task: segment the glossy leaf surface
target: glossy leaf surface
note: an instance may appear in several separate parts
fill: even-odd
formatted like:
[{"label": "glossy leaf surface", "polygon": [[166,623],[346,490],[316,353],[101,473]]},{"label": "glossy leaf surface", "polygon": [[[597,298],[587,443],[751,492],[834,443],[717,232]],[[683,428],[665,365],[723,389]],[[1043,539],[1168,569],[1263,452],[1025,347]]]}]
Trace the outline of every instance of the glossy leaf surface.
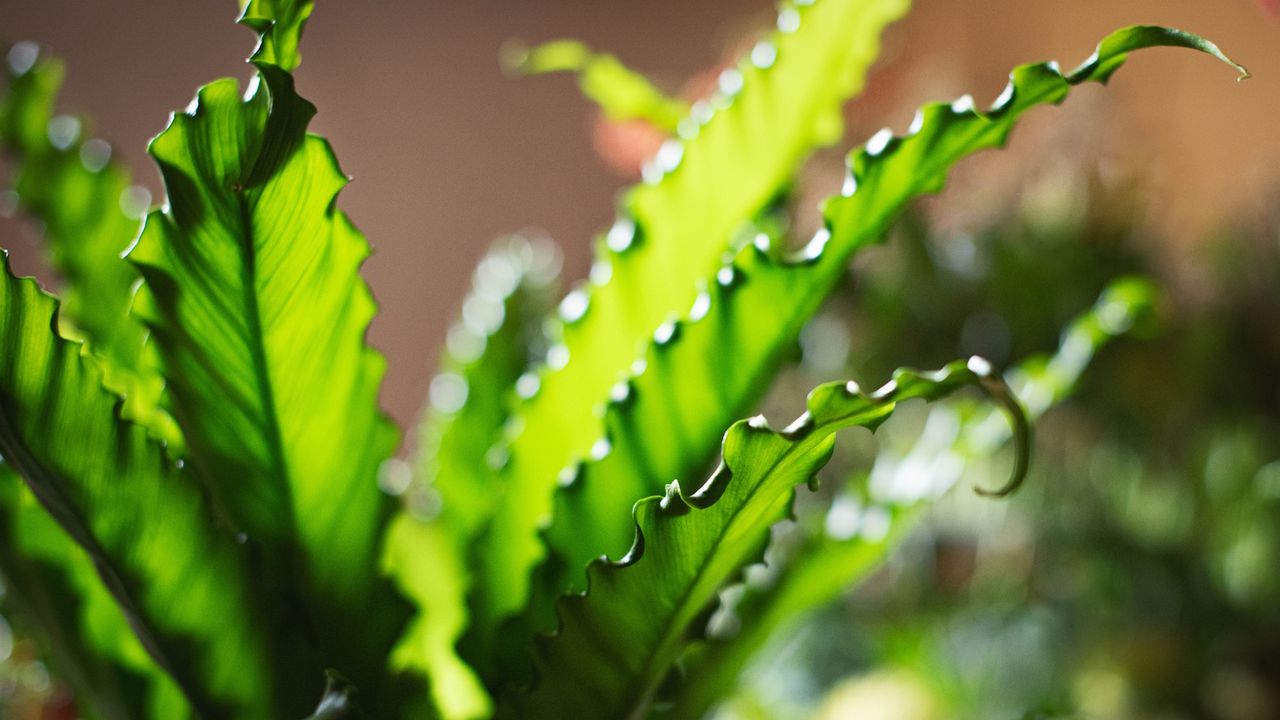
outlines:
[{"label": "glossy leaf surface", "polygon": [[246,3],[241,0],[243,8],[240,22],[254,29],[260,36],[259,45],[250,60],[272,64],[286,71],[294,71],[301,62],[299,47],[302,33],[314,7],[314,0],[250,0]]},{"label": "glossy leaf surface", "polygon": [[850,172],[841,195],[828,200],[823,210],[827,226],[794,256],[781,258],[766,236],[740,252],[733,262],[701,285],[702,291],[684,318],[661,328],[647,354],[631,376],[617,386],[605,413],[605,432],[598,441],[599,456],[584,462],[575,481],[557,497],[557,513],[547,537],[560,560],[551,572],[563,586],[582,591],[584,579],[578,569],[603,551],[616,558],[630,540],[630,521],[619,509],[656,490],[665,478],[689,476],[702,461],[696,449],[712,444],[718,428],[730,421],[726,414],[754,402],[787,348],[840,279],[853,253],[880,240],[909,200],[941,189],[951,165],[978,151],[1003,145],[1019,116],[1036,105],[1061,102],[1074,84],[1107,79],[1129,50],[1163,42],[1219,54],[1203,40],[1199,46],[1178,31],[1134,27],[1109,36],[1089,63],[1067,77],[1052,62],[1019,67],[1012,73],[1008,88],[992,108],[980,113],[968,97],[951,104],[932,104],[921,109],[908,135],[896,138],[885,130],[849,157]]},{"label": "glossy leaf surface", "polygon": [[[916,442],[900,452],[882,446],[869,473],[855,477],[837,496],[820,523],[797,525],[780,553],[771,556],[768,581],[745,584],[744,593],[731,609],[739,631],[726,637],[711,638],[690,660],[666,717],[704,717],[715,701],[737,686],[745,668],[770,638],[779,637],[815,610],[831,602],[876,567],[907,532],[924,509],[953,486],[973,460],[992,456],[1009,438],[1009,427],[994,409],[954,398],[934,405]],[[1069,396],[1096,353],[1152,312],[1154,290],[1145,280],[1127,279],[1114,282],[1099,298],[1095,306],[1075,320],[1065,332],[1055,355],[1029,358],[1004,376],[1032,421]]]},{"label": "glossy leaf surface", "polygon": [[[809,395],[806,413],[781,432],[771,429],[761,416],[734,424],[724,436],[723,463],[713,476],[689,494],[674,480],[663,497],[645,498],[634,507],[636,535],[633,547],[621,561],[596,560],[588,567],[589,592],[564,598],[558,606],[562,626],[556,636],[539,641],[535,657],[540,680],[530,695],[509,697],[500,717],[553,717],[567,713],[603,718],[632,716],[648,703],[679,652],[685,632],[722,585],[744,565],[759,558],[770,527],[786,515],[796,486],[809,482],[830,457],[836,430],[853,426],[876,428],[905,399],[940,399],[963,387],[979,385],[1008,403],[1007,390],[982,359],[974,358],[926,375],[902,369],[891,382],[869,395],[852,382],[821,385]],[[1010,405],[1016,427],[1024,422],[1015,405]],[[1020,439],[1020,454],[1027,452],[1025,434]]]},{"label": "glossy leaf surface", "polygon": [[622,217],[598,243],[592,283],[567,295],[560,308],[565,324],[562,341],[548,351],[547,364],[516,413],[502,478],[504,497],[475,559],[482,572],[475,600],[478,614],[477,645],[489,647],[503,619],[522,608],[529,594],[529,574],[544,553],[536,532],[551,511],[553,490],[563,470],[587,456],[602,431],[597,411],[660,325],[689,308],[697,295],[697,279],[713,276],[738,229],[756,215],[788,182],[800,163],[816,146],[836,140],[840,105],[860,89],[866,69],[876,57],[880,30],[906,10],[906,0],[824,0],[783,6],[778,30],[737,67],[725,71],[719,93],[695,107],[681,140],[671,142],[658,154],[647,181],[626,194]]}]

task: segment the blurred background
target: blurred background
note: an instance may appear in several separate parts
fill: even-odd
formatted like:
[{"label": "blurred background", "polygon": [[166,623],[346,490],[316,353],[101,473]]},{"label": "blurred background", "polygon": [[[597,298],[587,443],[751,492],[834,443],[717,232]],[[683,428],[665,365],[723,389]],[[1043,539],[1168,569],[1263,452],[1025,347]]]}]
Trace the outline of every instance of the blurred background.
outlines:
[{"label": "blurred background", "polygon": [[[960,166],[946,192],[917,205],[886,247],[867,252],[823,322],[854,351],[796,368],[783,382],[798,388],[846,374],[875,386],[897,365],[932,366],[975,351],[1002,365],[1054,348],[1059,330],[1119,274],[1140,273],[1156,278],[1163,293],[1157,316],[1140,338],[1119,342],[1101,356],[1076,397],[1040,423],[1035,474],[1014,502],[993,503],[955,492],[868,583],[770,651],[722,713],[727,717],[864,717],[888,720],[1045,717],[1256,720],[1280,717],[1280,174],[1280,46],[1276,4],[1267,0],[1089,0],[1061,3],[1002,0],[918,0],[909,18],[892,27],[867,92],[848,109],[848,138],[804,169],[793,205],[797,227],[813,227],[817,200],[840,188],[843,153],[884,125],[902,132],[920,103],[971,93],[983,104],[996,96],[1016,63],[1055,58],[1074,67],[1110,29],[1137,22],[1179,26],[1213,39],[1256,76],[1238,85],[1229,70],[1185,51],[1144,52],[1107,88],[1081,87],[1061,109],[1036,111],[1015,133],[1008,152],[985,154]],[[389,358],[383,405],[405,426],[420,410],[440,346],[480,255],[499,234],[532,228],[548,233],[563,249],[568,278],[586,275],[592,236],[611,222],[617,192],[634,180],[661,137],[648,127],[605,123],[566,76],[511,80],[497,61],[504,42],[574,37],[615,54],[672,93],[696,96],[719,69],[773,22],[772,2],[578,2],[322,3],[308,27],[298,85],[321,110],[312,128],[330,138],[352,182],[339,200],[376,248],[364,271],[383,307],[370,338]],[[244,78],[252,34],[234,25],[235,3],[54,0],[6,3],[0,9],[0,41],[37,40],[68,62],[64,111],[87,113],[157,199],[162,191],[144,144],[202,83],[227,74]],[[59,693],[27,641],[0,625],[0,695]],[[16,269],[45,277],[35,230],[17,218],[0,220],[0,246],[13,249]],[[870,462],[855,445],[846,464]]]}]

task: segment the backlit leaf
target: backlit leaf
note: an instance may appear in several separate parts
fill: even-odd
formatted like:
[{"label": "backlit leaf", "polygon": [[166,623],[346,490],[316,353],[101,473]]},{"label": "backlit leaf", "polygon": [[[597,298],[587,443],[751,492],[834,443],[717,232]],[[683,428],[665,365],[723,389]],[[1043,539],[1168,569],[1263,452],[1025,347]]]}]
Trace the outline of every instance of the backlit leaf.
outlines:
[{"label": "backlit leaf", "polygon": [[141,427],[118,418],[118,399],[104,390],[93,358],[82,353],[82,346],[56,335],[56,300],[42,292],[33,280],[14,279],[5,264],[0,276],[0,356],[0,456],[23,477],[40,503],[90,556],[108,590],[115,596],[143,645],[175,679],[197,712],[209,717],[269,718],[277,716],[274,669],[268,664],[276,639],[267,615],[270,610],[251,583],[250,558],[231,533],[217,527],[214,513],[199,487]]},{"label": "backlit leaf", "polygon": [[[643,711],[680,651],[684,634],[726,581],[749,562],[759,559],[771,525],[786,516],[796,486],[809,482],[830,457],[836,430],[853,426],[877,428],[902,401],[917,398],[937,400],[961,388],[980,385],[1001,401],[1019,429],[1025,422],[1006,389],[984,360],[977,358],[925,374],[901,369],[890,383],[867,395],[852,382],[821,385],[808,395],[807,412],[781,432],[771,429],[761,416],[734,424],[724,436],[722,464],[712,477],[694,491],[687,492],[674,480],[663,497],[648,497],[635,505],[635,542],[621,561],[596,560],[588,567],[589,591],[565,597],[557,606],[562,626],[555,636],[537,641],[535,662],[540,678],[531,694],[507,696],[498,717],[632,717]],[[1026,432],[1019,437],[1019,451],[1026,459]],[[1016,474],[1010,484],[1015,486],[1022,478]]]},{"label": "backlit leaf", "polygon": [[645,182],[626,193],[621,218],[598,243],[590,285],[571,292],[560,306],[565,325],[561,341],[550,349],[535,393],[517,408],[501,479],[502,502],[475,556],[479,572],[472,656],[484,666],[503,619],[521,609],[529,594],[530,572],[544,553],[536,532],[551,512],[553,490],[562,472],[589,454],[602,429],[597,411],[661,324],[687,311],[698,295],[697,279],[713,276],[736,233],[776,197],[814,147],[835,141],[842,102],[861,89],[866,70],[876,56],[881,29],[906,11],[907,0],[822,0],[811,3],[786,3],[780,12],[778,29],[736,67],[724,71],[719,92],[695,105],[678,141],[673,139],[659,152]]}]

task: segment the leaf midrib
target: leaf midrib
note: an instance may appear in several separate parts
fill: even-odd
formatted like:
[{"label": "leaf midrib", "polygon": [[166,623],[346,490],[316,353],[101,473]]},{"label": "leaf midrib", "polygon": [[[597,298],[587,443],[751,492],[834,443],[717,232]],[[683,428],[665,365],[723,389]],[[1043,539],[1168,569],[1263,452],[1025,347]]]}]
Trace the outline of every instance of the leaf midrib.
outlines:
[{"label": "leaf midrib", "polygon": [[25,482],[27,486],[56,519],[60,517],[75,526],[75,530],[68,528],[69,535],[85,549],[102,581],[119,604],[130,626],[156,663],[172,677],[195,708],[210,711],[217,709],[208,696],[190,681],[190,677],[170,660],[158,639],[160,635],[137,605],[134,593],[110,559],[110,555],[98,541],[87,520],[61,489],[64,484],[59,473],[47,468],[30,451],[5,407],[6,403],[0,403],[0,446],[4,446],[6,457],[24,461],[13,466],[16,471],[21,467],[36,468],[46,479],[42,482]]},{"label": "leaf midrib", "polygon": [[283,490],[283,500],[287,510],[290,535],[297,537],[296,514],[294,510],[291,483],[292,478],[284,446],[283,439],[269,367],[257,288],[257,256],[252,204],[243,186],[235,186],[233,190],[239,216],[240,231],[237,235],[241,254],[242,276],[241,281],[248,335],[248,346],[253,366],[253,374],[266,426],[268,447],[274,482],[278,482]]},{"label": "leaf midrib", "polygon": [[[755,484],[753,492],[765,486],[781,472],[795,464],[797,455],[813,447],[847,424],[859,424],[854,419],[861,415],[884,410],[895,405],[895,401],[889,401],[882,405],[873,405],[830,420],[816,427],[805,437],[795,441],[789,441],[778,460]],[[660,650],[670,642],[671,633],[662,633],[660,642],[654,648],[645,664],[642,682],[643,691],[635,695],[637,706],[642,704],[644,698],[651,695],[661,680],[660,676],[655,679],[654,665],[660,655]],[[699,564],[692,581],[686,586],[675,604],[676,608],[685,608],[701,577],[718,556],[714,550]],[[746,501],[730,513],[725,524],[725,531],[717,534],[714,548],[722,547],[724,539],[729,536],[738,519],[751,503]],[[709,510],[715,503],[700,507],[689,501],[681,493],[679,500],[685,502],[695,511]],[[786,441],[785,432],[768,430]],[[670,623],[664,623],[664,627],[675,627]],[[733,482],[734,474],[727,481]]]}]

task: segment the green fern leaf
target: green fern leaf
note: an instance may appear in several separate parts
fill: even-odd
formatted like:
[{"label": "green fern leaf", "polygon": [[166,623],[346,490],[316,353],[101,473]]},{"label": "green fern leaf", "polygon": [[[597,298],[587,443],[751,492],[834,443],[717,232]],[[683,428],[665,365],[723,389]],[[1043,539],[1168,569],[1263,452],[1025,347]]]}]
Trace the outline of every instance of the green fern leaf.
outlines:
[{"label": "green fern leaf", "polygon": [[813,147],[834,141],[841,103],[860,89],[865,71],[876,56],[881,29],[905,11],[907,0],[823,0],[783,6],[778,31],[738,67],[725,71],[719,93],[695,107],[680,140],[674,140],[660,152],[646,182],[627,193],[622,217],[598,244],[590,287],[570,292],[560,307],[565,323],[562,340],[548,352],[547,367],[527,384],[526,399],[515,415],[500,482],[503,500],[477,553],[479,577],[472,645],[483,666],[503,619],[519,611],[529,595],[529,576],[544,552],[536,532],[550,513],[553,489],[562,471],[587,455],[602,431],[596,411],[659,325],[689,308],[697,293],[695,280],[713,275],[736,232],[775,197]]},{"label": "green fern leaf", "polygon": [[302,34],[314,7],[314,0],[250,0],[246,3],[242,0],[243,9],[239,21],[257,32],[260,38],[259,43],[250,60],[274,65],[288,72],[295,70],[301,62],[299,47]]},{"label": "green fern leaf", "polygon": [[464,300],[462,318],[450,329],[438,376],[433,379],[428,410],[419,435],[421,476],[438,495],[442,510],[459,542],[467,543],[481,530],[497,498],[492,493],[492,449],[501,438],[501,429],[510,416],[509,400],[520,377],[529,370],[535,354],[545,353],[547,342],[542,321],[553,305],[558,286],[559,253],[549,241],[535,241],[514,235],[498,241],[476,268],[471,291]]},{"label": "green fern leaf", "polygon": [[391,702],[379,689],[382,663],[407,612],[379,575],[380,539],[392,506],[376,484],[379,466],[395,449],[398,433],[378,408],[377,393],[386,362],[365,344],[365,333],[377,306],[357,270],[370,251],[365,239],[335,203],[346,181],[326,140],[305,132],[315,108],[295,93],[291,76],[279,67],[258,60],[257,75],[243,98],[235,79],[221,79],[202,88],[187,112],[177,114],[149,147],[166,183],[167,204],[147,218],[141,237],[129,255],[146,280],[135,299],[134,310],[150,327],[171,391],[174,412],[188,439],[190,465],[237,529],[263,555],[264,573],[283,600],[298,604],[299,621],[317,641],[323,662],[351,678],[367,695]]},{"label": "green fern leaf", "polygon": [[468,618],[465,600],[466,585],[469,575],[464,565],[463,553],[452,525],[437,521],[429,522],[404,514],[394,520],[388,530],[384,563],[399,588],[417,607],[418,615],[410,621],[390,658],[390,669],[428,679],[431,684],[432,707],[401,707],[403,717],[439,717],[445,720],[477,720],[491,716],[493,702],[472,669],[457,654],[455,646]]},{"label": "green fern leaf", "polygon": [[[629,717],[645,708],[680,650],[685,632],[722,585],[748,562],[759,558],[770,527],[787,514],[796,486],[809,482],[830,457],[837,429],[854,426],[875,428],[892,414],[897,403],[916,398],[940,399],[963,387],[981,385],[1009,409],[1015,427],[1025,429],[1025,421],[1012,398],[985,361],[975,358],[926,375],[901,369],[890,383],[869,395],[850,382],[821,385],[808,396],[808,411],[783,431],[772,430],[761,416],[734,424],[725,435],[721,468],[694,492],[687,494],[675,480],[662,497],[650,497],[636,504],[634,547],[619,561],[597,560],[588,567],[589,593],[565,597],[558,605],[562,625],[558,635],[538,642],[535,661],[541,679],[531,694],[509,696],[500,707],[499,717]],[[1018,449],[1026,457],[1026,438],[1023,432]]]},{"label": "green fern leaf", "polygon": [[40,505],[13,470],[0,463],[0,572],[5,580],[5,602],[18,619],[35,623],[34,633],[43,643],[56,672],[74,688],[81,710],[91,718],[106,720],[164,719],[191,715],[190,707],[172,679],[159,668],[140,643],[119,606],[98,575],[91,557],[66,534]]},{"label": "green fern leaf", "polygon": [[[620,384],[605,417],[609,434],[596,441],[597,461],[620,473],[593,472],[590,461],[564,494],[564,503],[547,538],[566,556],[573,590],[583,590],[576,563],[593,553],[614,551],[626,529],[617,507],[654,489],[644,483],[679,474],[657,474],[670,468],[645,463],[653,457],[682,457],[726,407],[732,407],[776,366],[778,348],[795,335],[839,278],[852,251],[879,239],[904,203],[915,196],[940,189],[950,166],[968,154],[1004,143],[1016,119],[1031,106],[1062,101],[1074,84],[1107,79],[1130,50],[1162,44],[1195,48],[1230,62],[1211,44],[1182,32],[1141,26],[1118,31],[1103,41],[1094,57],[1066,77],[1051,63],[1019,67],[1011,76],[1009,88],[987,113],[976,112],[971,101],[926,106],[903,139],[881,132],[850,159],[850,176],[843,195],[829,201],[824,210],[828,226],[794,257],[779,261],[770,247],[747,247],[703,289],[685,320],[660,327],[652,348],[628,383]],[[618,647],[628,646],[627,635],[638,630],[615,617]],[[733,348],[734,363],[715,362],[725,348]],[[566,669],[557,665],[549,675],[557,685]],[[631,653],[616,651],[611,661],[616,666]],[[544,654],[539,662],[545,675],[549,663]],[[609,642],[598,637],[593,640],[601,649]],[[604,632],[602,625],[581,632]],[[606,662],[599,656],[586,664]],[[591,588],[597,579],[588,572]],[[573,632],[567,620],[563,632]],[[648,409],[634,409],[645,401]]]},{"label": "green fern leaf", "polygon": [[[718,429],[752,403],[804,325],[839,281],[852,255],[880,239],[908,201],[941,188],[951,166],[970,154],[1004,144],[1018,117],[1035,105],[1060,102],[1076,83],[1105,80],[1129,50],[1154,44],[1188,46],[1222,57],[1215,47],[1202,40],[1191,41],[1185,33],[1157,28],[1132,28],[1114,33],[1103,42],[1096,57],[1067,77],[1052,62],[1017,67],[1002,98],[986,113],[976,111],[968,97],[952,104],[930,104],[920,111],[908,136],[897,138],[884,130],[849,158],[850,172],[842,195],[828,200],[824,208],[826,226],[795,256],[779,260],[767,236],[761,236],[715,275],[701,284],[701,293],[686,316],[661,328],[631,377],[617,385],[605,413],[605,430],[594,443],[599,452],[580,466],[560,494],[547,538],[559,560],[555,563],[556,591],[583,589],[582,566],[602,552],[616,558],[630,540],[630,520],[618,509],[660,489],[654,485],[664,478],[690,476],[705,461],[700,448],[712,446]],[[546,626],[545,612],[533,625]],[[534,602],[534,614],[548,602]]]},{"label": "green fern leaf", "polygon": [[676,135],[679,124],[689,113],[688,104],[667,96],[642,75],[627,68],[614,56],[593,51],[584,44],[574,40],[556,40],[530,49],[514,46],[504,56],[504,63],[510,71],[527,75],[535,75],[559,72],[572,72],[576,74],[583,94],[600,106],[605,116],[614,121],[643,120],[670,135]]},{"label": "green fern leaf", "polygon": [[[952,399],[938,404],[929,413],[924,430],[915,443],[899,453],[882,447],[868,476],[871,484],[853,483],[835,500],[822,524],[797,526],[779,554],[771,556],[769,580],[760,586],[750,583],[732,609],[738,633],[708,640],[689,660],[667,717],[704,717],[714,702],[736,686],[747,664],[770,638],[780,637],[812,611],[831,602],[879,564],[933,499],[948,491],[970,460],[992,456],[1009,438],[1008,427],[992,409]],[[1005,376],[1031,421],[1068,397],[1097,352],[1112,340],[1123,335],[1151,313],[1155,289],[1144,280],[1130,278],[1116,281],[1103,292],[1095,305],[1070,324],[1055,355],[1029,358]]]},{"label": "green fern leaf", "polygon": [[508,394],[532,361],[534,348],[545,347],[541,320],[552,305],[560,259],[551,243],[512,236],[499,240],[475,269],[472,288],[462,305],[462,318],[450,329],[439,376],[432,380],[429,408],[420,433],[420,473],[425,482],[407,488],[408,515],[397,518],[388,531],[385,564],[398,587],[419,608],[391,658],[394,669],[430,678],[438,715],[451,720],[484,717],[491,711],[491,699],[453,648],[467,623],[466,594],[471,575],[465,563],[466,549],[491,513],[493,501],[490,453],[508,416]]},{"label": "green fern leaf", "polygon": [[89,556],[144,645],[160,665],[171,673],[197,713],[209,717],[275,718],[286,706],[270,706],[276,692],[274,668],[266,662],[273,654],[273,634],[263,599],[252,585],[248,555],[231,534],[215,529],[216,518],[203,493],[143,428],[118,418],[118,399],[104,390],[94,359],[82,353],[82,345],[57,337],[56,301],[41,291],[33,280],[15,280],[4,261],[0,279],[0,363],[0,456],[21,475],[44,507]]}]

